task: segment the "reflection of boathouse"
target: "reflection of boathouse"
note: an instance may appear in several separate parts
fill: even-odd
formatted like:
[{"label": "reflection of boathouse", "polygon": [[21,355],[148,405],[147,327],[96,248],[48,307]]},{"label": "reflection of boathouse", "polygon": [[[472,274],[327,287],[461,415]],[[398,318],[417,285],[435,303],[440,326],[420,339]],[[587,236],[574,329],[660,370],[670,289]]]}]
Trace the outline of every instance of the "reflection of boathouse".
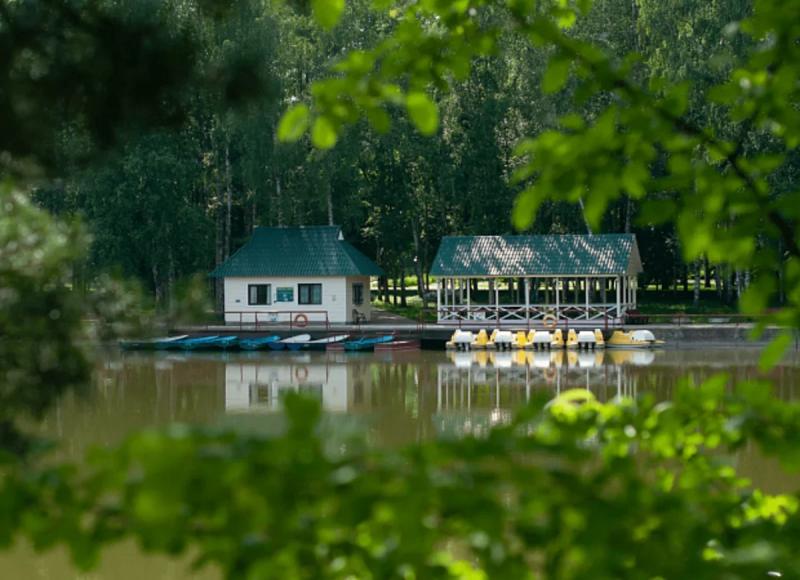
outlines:
[{"label": "reflection of boathouse", "polygon": [[274,411],[279,409],[281,396],[290,391],[304,393],[319,399],[323,409],[333,412],[345,412],[351,408],[353,400],[353,379],[354,369],[345,364],[338,364],[325,361],[311,362],[309,356],[300,356],[278,362],[263,360],[255,362],[236,361],[225,363],[225,407],[227,412],[244,411]]},{"label": "reflection of boathouse", "polygon": [[593,325],[621,320],[627,311],[636,307],[637,275],[643,270],[635,237],[630,234],[605,234],[598,235],[470,236],[456,236],[443,238],[430,273],[437,277],[437,318],[439,322],[456,324],[490,322],[536,324],[551,316],[560,322]]}]

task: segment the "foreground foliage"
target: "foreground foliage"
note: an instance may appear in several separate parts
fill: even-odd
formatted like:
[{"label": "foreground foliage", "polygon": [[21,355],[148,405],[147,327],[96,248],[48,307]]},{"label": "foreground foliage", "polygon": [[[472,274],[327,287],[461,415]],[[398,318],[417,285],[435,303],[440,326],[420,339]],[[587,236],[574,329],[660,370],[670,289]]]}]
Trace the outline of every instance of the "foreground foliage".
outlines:
[{"label": "foreground foliage", "polygon": [[[769,496],[749,488],[732,467],[732,455],[751,442],[796,469],[800,407],[773,400],[767,383],[742,384],[732,393],[723,377],[701,386],[687,385],[671,404],[646,399],[602,405],[581,391],[524,411],[511,425],[493,430],[486,438],[421,444],[401,452],[368,451],[355,442],[326,453],[327,433],[317,431],[318,407],[301,399],[287,399],[289,423],[285,436],[267,440],[181,428],[138,435],[119,448],[95,453],[85,466],[39,464],[16,431],[3,427],[0,473],[0,538],[5,544],[24,534],[40,549],[66,542],[79,565],[90,566],[106,543],[134,536],[149,550],[174,554],[188,549],[233,577],[636,577],[749,578],[770,572],[799,577],[797,495]],[[335,69],[338,76],[312,86],[313,108],[301,104],[285,116],[279,134],[297,140],[307,130],[321,151],[333,146],[363,114],[379,130],[387,130],[387,110],[402,109],[423,134],[435,133],[442,119],[429,87],[443,92],[470,74],[473,60],[495,55],[502,24],[548,52],[541,88],[591,104],[584,114],[562,116],[559,130],[542,131],[520,146],[515,175],[522,192],[515,213],[517,225],[527,226],[543,200],[582,202],[593,225],[622,197],[640,200],[646,219],[675,221],[687,259],[705,255],[751,271],[756,282],[742,300],[747,312],[760,312],[775,293],[783,290],[788,304],[773,319],[795,329],[800,319],[800,257],[794,169],[800,122],[797,112],[798,23],[788,3],[759,0],[743,25],[750,56],[729,69],[715,91],[690,92],[688,85],[637,74],[636,59],[613,58],[572,31],[590,3],[507,1],[498,20],[490,2],[424,0],[399,6],[375,2],[393,20],[386,37],[374,47],[353,52]],[[1,426],[27,414],[38,416],[60,393],[86,383],[89,366],[81,349],[83,306],[65,289],[86,240],[77,230],[58,225],[7,186],[0,199],[0,331]],[[92,182],[95,215],[116,226],[142,206],[110,203],[102,194],[112,190],[127,200],[146,191],[157,209],[174,184],[205,180],[213,207],[231,206],[232,176],[228,171],[229,136],[212,106],[195,120],[217,157],[212,169],[157,177],[145,189],[131,188],[100,171]],[[157,281],[174,279],[179,254],[167,251],[141,268]],[[329,28],[340,20],[346,3],[298,2]],[[207,226],[204,213],[183,214],[184,227],[141,238],[169,246],[173,235]],[[10,38],[9,14],[21,16],[28,3],[1,3],[0,39]],[[788,331],[764,353],[763,367],[774,365],[791,340]],[[164,144],[160,135],[131,147],[141,159]],[[216,227],[230,235],[231,213],[215,212]],[[386,203],[387,224],[398,232],[398,207]],[[128,161],[121,174],[139,175],[147,165]],[[658,9],[642,1],[646,23],[658,18]],[[48,156],[32,147],[15,150],[13,154]],[[162,148],[181,160],[182,150],[173,143]],[[123,304],[103,292],[106,306]],[[16,90],[18,78],[1,81]],[[206,64],[225,59],[215,52]],[[27,63],[25,50],[13,57]],[[156,209],[145,214],[156,224]]]},{"label": "foreground foliage", "polygon": [[318,404],[295,395],[285,399],[289,422],[284,435],[268,440],[179,428],[138,434],[118,449],[94,453],[85,469],[63,466],[34,473],[14,469],[6,472],[0,496],[4,502],[0,523],[6,543],[17,528],[39,549],[66,542],[79,565],[91,566],[103,545],[133,535],[147,551],[197,554],[196,565],[217,564],[229,578],[483,578],[487,577],[628,578],[754,578],[772,571],[791,577],[800,576],[798,495],[769,496],[753,489],[735,473],[735,455],[750,441],[791,468],[799,468],[800,405],[775,402],[766,383],[741,384],[732,392],[724,375],[700,385],[686,385],[671,403],[656,404],[652,398],[600,404],[588,391],[569,391],[542,408],[542,401],[522,411],[511,424],[491,430],[486,437],[426,443],[398,452],[367,451],[356,444],[325,453],[326,434],[318,429]]}]

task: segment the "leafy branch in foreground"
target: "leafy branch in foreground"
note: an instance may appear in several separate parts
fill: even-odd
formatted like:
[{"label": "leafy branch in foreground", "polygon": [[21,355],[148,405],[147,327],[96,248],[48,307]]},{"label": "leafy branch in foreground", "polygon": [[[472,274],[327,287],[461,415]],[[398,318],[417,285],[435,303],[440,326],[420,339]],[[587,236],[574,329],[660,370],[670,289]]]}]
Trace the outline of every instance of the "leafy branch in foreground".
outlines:
[{"label": "leafy branch in foreground", "polygon": [[68,544],[77,563],[92,566],[103,545],[133,535],[147,551],[197,554],[196,565],[215,564],[229,577],[399,577],[720,578],[753,578],[775,570],[787,576],[800,575],[797,495],[768,495],[752,490],[733,468],[735,453],[751,440],[792,469],[800,468],[800,405],[775,401],[764,383],[741,384],[732,392],[723,374],[699,386],[684,385],[672,403],[657,403],[651,398],[601,404],[587,391],[569,391],[543,407],[543,400],[522,411],[510,425],[493,429],[486,437],[425,443],[402,451],[348,450],[325,453],[317,403],[297,396],[287,397],[288,427],[284,435],[268,440],[175,427],[165,432],[144,432],[114,451],[96,451],[85,470],[64,466],[35,473],[17,471],[7,464],[1,497],[7,498],[0,530],[21,530],[39,550],[61,542]]},{"label": "leafy branch in foreground", "polygon": [[[587,116],[572,113],[561,118],[558,127],[521,142],[516,152],[522,158],[512,181],[525,187],[515,203],[514,222],[519,229],[529,228],[540,205],[546,200],[583,202],[587,221],[597,227],[612,202],[624,196],[642,201],[641,223],[655,225],[675,220],[686,260],[705,258],[752,272],[754,279],[742,301],[743,311],[762,315],[779,292],[779,279],[786,287],[787,304],[767,321],[793,327],[800,325],[800,249],[797,242],[800,220],[794,181],[786,176],[800,138],[800,116],[797,112],[800,52],[798,23],[789,4],[775,0],[754,1],[750,18],[726,27],[751,47],[745,58],[730,63],[727,82],[709,89],[653,76],[641,80],[635,54],[619,59],[579,35],[581,21],[592,9],[593,2],[507,0],[500,5],[482,0],[447,2],[428,0],[407,5],[375,3],[396,17],[393,32],[373,49],[350,52],[332,70],[333,77],[314,83],[312,108],[302,103],[286,113],[279,132],[281,139],[296,140],[311,126],[313,143],[322,148],[332,147],[343,128],[364,115],[379,132],[388,129],[387,107],[403,107],[422,134],[437,131],[437,109],[427,90],[445,91],[468,75],[473,60],[501,49],[497,40],[509,23],[517,34],[551,54],[541,82],[544,92],[560,92],[579,106],[591,101],[597,104]],[[692,109],[693,101],[715,109],[714,115],[699,118]]]}]

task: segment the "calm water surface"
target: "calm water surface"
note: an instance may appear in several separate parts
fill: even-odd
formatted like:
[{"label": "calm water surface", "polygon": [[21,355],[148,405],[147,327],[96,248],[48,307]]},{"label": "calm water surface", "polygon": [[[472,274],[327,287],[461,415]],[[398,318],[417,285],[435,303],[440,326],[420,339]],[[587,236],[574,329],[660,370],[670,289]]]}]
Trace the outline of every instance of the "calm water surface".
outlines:
[{"label": "calm water surface", "polygon": [[[60,456],[78,460],[89,447],[112,445],[141,428],[179,423],[225,427],[251,432],[271,433],[281,428],[280,399],[283,391],[302,391],[318,397],[332,424],[349,433],[361,432],[373,446],[392,446],[439,437],[456,437],[466,433],[481,433],[492,425],[506,420],[536,392],[557,393],[568,388],[588,388],[602,400],[651,392],[662,401],[670,399],[679,381],[688,376],[697,381],[724,370],[737,379],[761,377],[757,369],[758,350],[749,348],[694,348],[685,350],[633,351],[612,350],[594,353],[483,352],[469,353],[420,352],[383,354],[361,353],[291,353],[285,352],[201,354],[147,353],[114,353],[101,360],[93,388],[84,397],[72,396],[60,401],[39,427],[42,433],[60,442]],[[184,563],[141,554],[133,544],[124,544],[107,551],[99,569],[86,576],[74,571],[61,551],[35,556],[25,545],[0,555],[0,578],[65,578],[118,579],[215,578],[213,571],[199,575],[188,572]],[[744,448],[734,459],[739,471],[770,492],[800,487],[796,478],[785,476],[773,462],[763,459],[754,448]],[[771,373],[778,396],[786,400],[800,399],[800,356],[795,352]]]}]

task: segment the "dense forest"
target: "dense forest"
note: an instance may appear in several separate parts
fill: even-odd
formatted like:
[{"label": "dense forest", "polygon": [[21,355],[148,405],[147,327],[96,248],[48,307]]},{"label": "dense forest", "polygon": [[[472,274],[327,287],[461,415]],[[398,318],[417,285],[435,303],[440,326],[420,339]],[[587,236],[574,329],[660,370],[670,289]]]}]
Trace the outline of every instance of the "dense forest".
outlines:
[{"label": "dense forest", "polygon": [[[336,66],[346,53],[373,46],[398,24],[390,12],[375,12],[368,1],[347,2],[346,12],[334,32],[318,27],[310,13],[285,4],[249,0],[235,16],[203,28],[203,67],[212,68],[237,56],[261,72],[227,89],[260,94],[232,113],[220,104],[228,95],[199,91],[183,96],[188,122],[174,128],[137,132],[120,147],[108,150],[91,164],[85,164],[87,146],[80,125],[63,126],[54,156],[60,174],[73,176],[38,190],[36,200],[59,215],[77,214],[88,226],[94,240],[87,265],[75,277],[85,285],[98,273],[112,270],[138,279],[162,301],[179,279],[210,270],[243,244],[256,225],[341,224],[347,237],[384,267],[392,278],[425,274],[442,236],[453,234],[501,234],[514,232],[510,216],[520,188],[510,177],[521,162],[514,152],[521,138],[539,136],[571,112],[591,122],[613,97],[594,95],[575,104],[572,82],[562,87],[547,66],[553,48],[533,46],[515,33],[513,23],[502,25],[501,49],[476,61],[466,77],[444,91],[435,91],[440,117],[435,135],[422,136],[402,111],[354,123],[341,134],[335,149],[314,148],[309,137],[285,144],[275,137],[281,116],[291,104],[310,100],[313,81],[336,74]],[[632,66],[639,81],[654,77],[691,81],[687,118],[701,119],[722,136],[738,129],[704,96],[711,87],[722,82],[751,46],[735,25],[751,11],[751,1],[697,2],[650,0],[600,0],[574,26],[572,34],[592,41],[620,59],[632,51],[640,56]],[[732,303],[749,280],[749,273],[703,259],[685,265],[674,223],[650,225],[637,200],[622,195],[604,212],[602,232],[636,232],[646,270],[639,284],[659,288],[716,288],[721,299]],[[540,209],[529,231],[536,233],[591,233],[581,204],[548,201]],[[754,151],[769,151],[771,136],[752,130],[742,145]],[[778,191],[789,191],[796,180],[797,155],[788,160]],[[480,17],[510,19],[505,12],[488,9]]]}]

